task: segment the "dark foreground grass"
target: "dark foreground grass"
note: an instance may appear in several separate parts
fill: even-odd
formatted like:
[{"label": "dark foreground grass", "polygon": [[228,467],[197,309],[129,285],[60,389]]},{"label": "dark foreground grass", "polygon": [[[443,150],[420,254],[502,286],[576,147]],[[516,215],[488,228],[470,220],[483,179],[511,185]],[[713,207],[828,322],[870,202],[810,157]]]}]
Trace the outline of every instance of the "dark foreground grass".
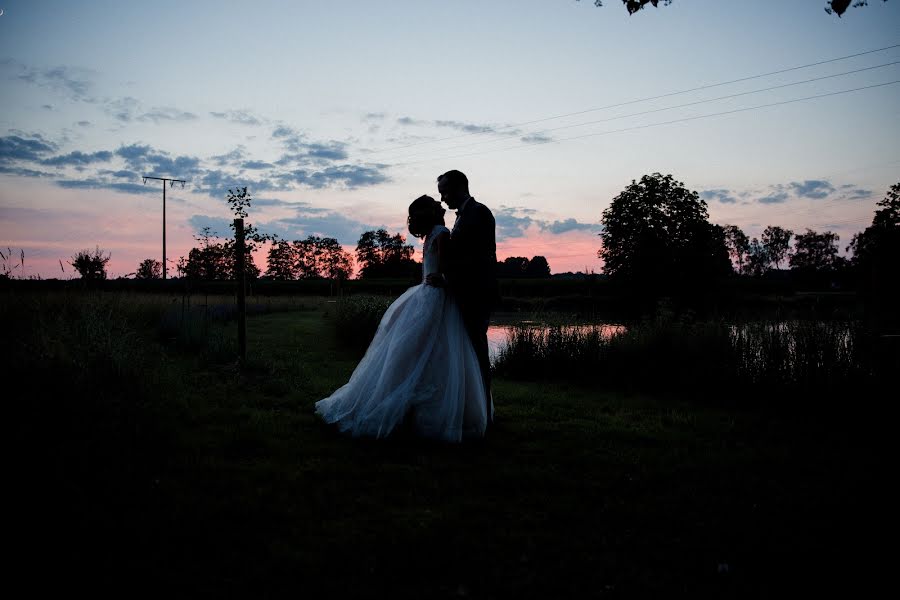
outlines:
[{"label": "dark foreground grass", "polygon": [[[326,597],[774,597],[795,588],[809,592],[848,583],[860,593],[873,581],[860,567],[879,568],[869,536],[879,526],[877,417],[855,414],[851,398],[840,421],[818,413],[801,420],[774,412],[697,407],[664,397],[624,396],[582,386],[528,384],[501,379],[495,385],[499,427],[488,440],[456,446],[399,438],[378,443],[344,438],[315,420],[312,404],[346,381],[359,354],[338,344],[332,323],[316,311],[258,315],[249,320],[250,360],[243,372],[209,355],[155,342],[153,331],[134,327],[131,337],[110,349],[124,356],[114,378],[76,377],[80,363],[67,362],[74,342],[52,330],[43,333],[69,348],[50,357],[52,343],[17,329],[27,344],[16,344],[17,352],[44,351],[43,357],[11,357],[9,379],[20,377],[27,385],[7,396],[17,467],[13,484],[15,571],[34,591],[53,585],[90,592],[108,588],[129,597],[159,587],[171,594]],[[109,366],[97,357],[90,368]]]}]

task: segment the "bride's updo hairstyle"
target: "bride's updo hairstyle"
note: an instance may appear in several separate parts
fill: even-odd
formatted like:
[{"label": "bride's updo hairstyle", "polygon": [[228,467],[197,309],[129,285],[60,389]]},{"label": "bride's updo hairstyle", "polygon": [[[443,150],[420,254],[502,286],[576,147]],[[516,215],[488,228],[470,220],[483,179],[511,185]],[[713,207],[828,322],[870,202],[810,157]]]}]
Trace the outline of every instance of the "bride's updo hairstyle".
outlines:
[{"label": "bride's updo hairstyle", "polygon": [[407,221],[410,234],[419,238],[423,238],[431,232],[435,225],[444,225],[444,216],[445,210],[438,201],[427,195],[422,195],[411,203],[408,210],[409,215]]}]

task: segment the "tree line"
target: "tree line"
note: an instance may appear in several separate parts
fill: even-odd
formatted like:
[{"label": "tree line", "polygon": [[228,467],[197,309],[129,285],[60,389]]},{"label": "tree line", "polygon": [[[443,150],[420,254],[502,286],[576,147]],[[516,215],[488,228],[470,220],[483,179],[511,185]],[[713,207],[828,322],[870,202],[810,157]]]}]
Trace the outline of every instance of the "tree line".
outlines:
[{"label": "tree line", "polygon": [[799,278],[821,281],[852,270],[864,280],[883,279],[892,267],[896,271],[900,249],[900,183],[893,185],[879,202],[871,226],[853,236],[846,248],[850,258],[839,255],[839,235],[831,231],[820,232],[810,229],[799,233],[777,226],[767,226],[759,237],[750,238],[736,225],[717,225],[709,222],[706,202],[671,176],[655,173],[634,181],[616,197],[602,215],[602,245],[597,255],[604,260],[603,272],[614,280],[633,287],[660,291],[708,287],[724,277],[736,275],[763,277],[786,266]]},{"label": "tree line", "polygon": [[[736,276],[762,278],[787,269],[796,277],[824,281],[839,275],[855,274],[862,283],[880,282],[894,276],[900,255],[900,183],[894,184],[877,204],[871,226],[853,236],[846,247],[849,257],[840,256],[839,235],[831,231],[820,232],[810,229],[800,232],[773,225],[767,226],[758,237],[749,238],[736,224],[710,224],[706,202],[672,176],[655,173],[634,181],[616,196],[602,215],[601,246],[597,254],[605,262],[602,271],[613,281],[647,291],[707,288],[723,278]],[[352,277],[354,258],[360,279],[397,278],[415,280],[421,277],[421,263],[414,259],[414,249],[400,233],[390,234],[385,228],[363,232],[352,255],[335,238],[314,236],[289,241],[274,235],[261,235],[251,223],[246,224],[245,260],[247,277],[283,280],[319,279],[342,280]],[[194,239],[199,244],[177,261],[178,276],[193,280],[229,280],[235,278],[235,239],[221,238],[205,227]],[[547,278],[552,274],[544,256],[510,257],[496,264],[499,278]],[[68,262],[84,280],[105,280],[110,254],[98,248],[80,251]],[[251,199],[247,189],[229,190],[228,202],[236,216],[247,217]],[[149,257],[139,264],[132,275],[139,279],[160,279],[162,263]],[[254,262],[253,253],[266,242],[271,243],[267,253],[265,274]],[[10,278],[14,270],[6,267],[8,255],[4,255],[2,278]]]}]

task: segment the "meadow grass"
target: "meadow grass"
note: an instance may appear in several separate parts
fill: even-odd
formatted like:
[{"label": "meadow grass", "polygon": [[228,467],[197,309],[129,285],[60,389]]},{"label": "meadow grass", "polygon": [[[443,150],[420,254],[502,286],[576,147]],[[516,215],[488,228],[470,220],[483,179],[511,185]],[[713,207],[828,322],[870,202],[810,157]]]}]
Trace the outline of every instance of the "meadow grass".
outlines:
[{"label": "meadow grass", "polygon": [[[792,583],[805,590],[835,586],[841,575],[855,572],[866,530],[877,526],[871,491],[880,436],[873,434],[873,416],[815,414],[801,420],[773,411],[701,406],[666,395],[627,394],[574,381],[534,383],[499,376],[493,389],[499,420],[491,438],[453,446],[401,437],[380,442],[348,439],[316,420],[313,404],[347,381],[359,352],[339,340],[331,308],[257,314],[248,319],[248,361],[240,370],[233,358],[160,339],[158,326],[169,306],[163,301],[84,297],[26,299],[5,296],[1,316],[14,336],[7,374],[28,384],[7,398],[17,453],[14,488],[27,534],[11,543],[26,565],[19,575],[44,584],[48,573],[69,589],[115,587],[127,593],[156,587],[189,595],[271,595],[287,592],[345,597],[636,597],[657,596],[760,597],[780,594]],[[230,340],[233,322],[211,322],[209,331]]]}]

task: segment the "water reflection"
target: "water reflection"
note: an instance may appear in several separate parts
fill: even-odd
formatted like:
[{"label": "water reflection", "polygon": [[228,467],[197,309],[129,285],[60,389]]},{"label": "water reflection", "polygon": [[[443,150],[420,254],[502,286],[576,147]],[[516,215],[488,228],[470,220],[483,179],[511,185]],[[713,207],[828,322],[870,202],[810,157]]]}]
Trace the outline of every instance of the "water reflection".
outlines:
[{"label": "water reflection", "polygon": [[[487,332],[490,360],[493,362],[507,343],[511,332],[517,328],[523,326],[544,331],[551,329],[548,325],[533,321],[522,321],[514,325],[493,325],[489,327]],[[563,329],[567,331],[586,332],[593,330],[598,330],[602,338],[609,338],[626,330],[625,325],[612,323],[600,323],[584,325],[564,325]]]}]

